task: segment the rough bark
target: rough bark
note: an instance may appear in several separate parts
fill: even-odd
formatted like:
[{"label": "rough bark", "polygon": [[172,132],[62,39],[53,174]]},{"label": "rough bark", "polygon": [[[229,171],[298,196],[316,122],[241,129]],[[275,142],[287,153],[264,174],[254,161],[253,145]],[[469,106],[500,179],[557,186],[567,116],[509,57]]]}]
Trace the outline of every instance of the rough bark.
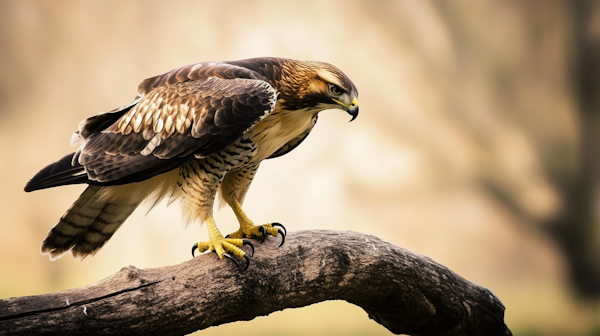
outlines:
[{"label": "rough bark", "polygon": [[512,335],[503,320],[505,307],[489,290],[466,280],[445,267],[426,257],[389,243],[376,237],[355,232],[314,230],[290,233],[282,247],[278,249],[279,239],[271,236],[262,246],[255,242],[256,252],[247,271],[243,271],[227,260],[219,260],[214,253],[205,254],[177,265],[143,270],[128,266],[112,276],[97,283],[74,289],[42,295],[4,299],[0,301],[0,334],[21,335],[39,334],[84,335],[146,335],[150,334],[181,335],[229,322],[247,320],[287,308],[301,307],[327,300],[344,300],[362,307],[370,317],[396,334],[429,335]]}]

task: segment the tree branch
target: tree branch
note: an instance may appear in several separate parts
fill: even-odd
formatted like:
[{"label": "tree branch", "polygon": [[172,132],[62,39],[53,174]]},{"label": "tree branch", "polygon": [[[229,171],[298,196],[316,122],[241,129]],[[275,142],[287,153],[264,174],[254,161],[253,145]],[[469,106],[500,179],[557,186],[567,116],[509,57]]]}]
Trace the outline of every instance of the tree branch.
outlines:
[{"label": "tree branch", "polygon": [[504,306],[490,291],[461,277],[450,270],[426,257],[389,243],[373,236],[353,232],[315,230],[290,233],[282,247],[278,248],[279,238],[271,237],[262,245],[256,244],[256,252],[248,269],[244,272],[226,260],[219,260],[214,253],[205,254],[177,265],[143,270],[128,266],[112,276],[92,285],[50,294],[5,299],[0,301],[0,334],[6,332],[11,335],[50,334],[73,335],[146,335],[150,334],[181,335],[233,321],[248,320],[286,308],[301,307],[327,300],[344,300],[362,307],[370,317],[396,334],[427,335],[512,335],[503,322]]}]

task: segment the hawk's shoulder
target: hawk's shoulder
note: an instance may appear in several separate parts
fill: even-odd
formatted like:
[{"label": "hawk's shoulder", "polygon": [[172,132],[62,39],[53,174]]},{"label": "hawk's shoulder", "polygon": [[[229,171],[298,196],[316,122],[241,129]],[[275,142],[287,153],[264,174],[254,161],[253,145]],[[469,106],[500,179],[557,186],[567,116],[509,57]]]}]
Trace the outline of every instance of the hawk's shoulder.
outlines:
[{"label": "hawk's shoulder", "polygon": [[259,73],[251,69],[245,67],[223,62],[202,62],[177,68],[166,73],[143,80],[138,86],[138,95],[142,97],[158,87],[170,85],[183,82],[204,80],[209,78],[232,79],[243,79],[266,80],[266,78]]}]

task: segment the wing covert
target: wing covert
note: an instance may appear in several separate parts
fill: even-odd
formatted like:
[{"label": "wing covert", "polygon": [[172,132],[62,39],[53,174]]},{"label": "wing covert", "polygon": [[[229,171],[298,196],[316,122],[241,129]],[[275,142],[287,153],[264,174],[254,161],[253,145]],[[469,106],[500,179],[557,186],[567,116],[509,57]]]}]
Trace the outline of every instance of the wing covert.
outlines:
[{"label": "wing covert", "polygon": [[212,77],[202,80],[179,82],[169,85],[158,86],[144,96],[137,105],[128,111],[109,127],[99,133],[91,134],[73,158],[85,167],[90,179],[103,183],[118,184],[140,181],[173,169],[198,157],[207,156],[224,148],[238,139],[249,129],[272,111],[276,101],[276,94],[271,85],[262,80],[238,78],[234,79],[224,79]]}]

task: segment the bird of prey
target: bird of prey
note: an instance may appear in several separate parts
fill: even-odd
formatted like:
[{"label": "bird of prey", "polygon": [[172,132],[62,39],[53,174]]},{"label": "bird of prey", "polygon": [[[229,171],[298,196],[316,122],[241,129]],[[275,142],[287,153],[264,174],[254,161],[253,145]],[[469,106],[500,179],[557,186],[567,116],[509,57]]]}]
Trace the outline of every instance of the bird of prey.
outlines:
[{"label": "bird of prey", "polygon": [[[193,244],[192,251],[215,251],[219,258],[235,256],[246,261],[246,269],[250,260],[241,247],[252,244],[242,238],[261,238],[282,235],[282,245],[285,238],[285,229],[279,222],[256,226],[247,216],[241,206],[258,167],[264,159],[279,157],[292,151],[306,138],[315,125],[319,111],[339,108],[350,114],[353,121],[358,115],[358,91],[350,79],[336,67],[328,63],[277,58],[254,58],[236,61],[199,63],[182,67],[142,81],[132,102],[122,107],[83,120],[70,141],[73,146],[81,145],[76,151],[49,165],[36,174],[25,187],[26,192],[64,185],[83,183],[89,186],[59,220],[41,245],[41,252],[54,260],[71,250],[74,258],[82,259],[97,252],[143,200],[156,203],[165,198],[172,200],[181,199],[186,217],[208,225],[209,241]],[[216,194],[232,208],[240,224],[240,229],[224,237],[217,228],[213,216],[213,206]]]}]

